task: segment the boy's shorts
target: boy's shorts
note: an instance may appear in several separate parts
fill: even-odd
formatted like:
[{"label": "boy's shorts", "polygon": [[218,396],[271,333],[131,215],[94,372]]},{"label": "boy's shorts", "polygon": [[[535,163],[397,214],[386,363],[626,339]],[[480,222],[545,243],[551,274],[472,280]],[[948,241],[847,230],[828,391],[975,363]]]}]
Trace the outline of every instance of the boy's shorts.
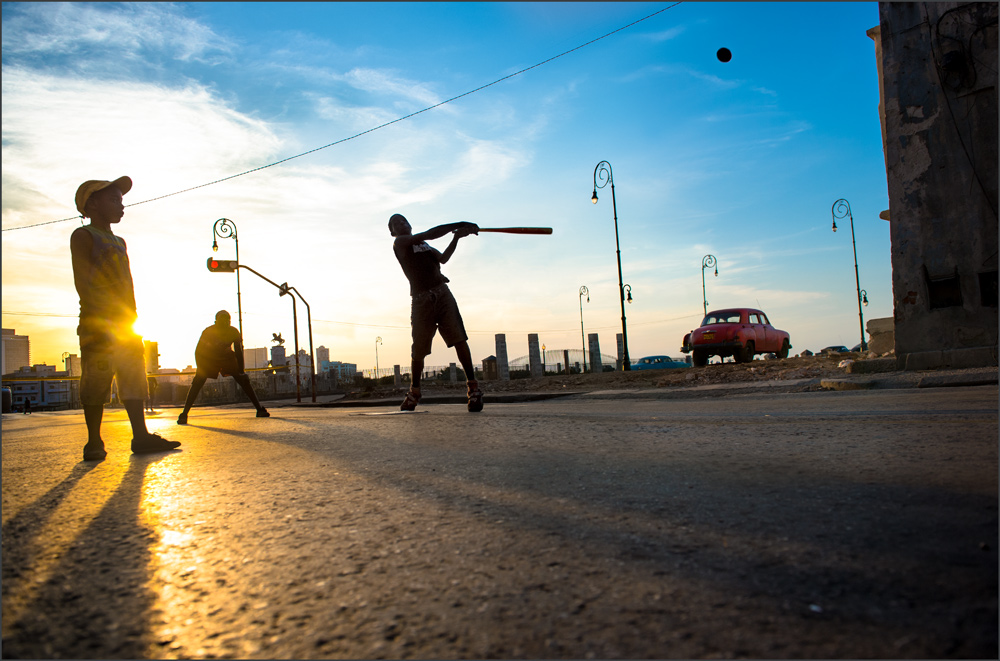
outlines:
[{"label": "boy's shorts", "polygon": [[112,378],[117,379],[118,397],[121,401],[137,400],[142,401],[148,397],[148,386],[141,338],[137,337],[133,340],[118,341],[98,349],[85,349],[81,347],[81,358],[82,374],[80,382],[80,393],[81,403],[86,406],[102,406],[110,401]]},{"label": "boy's shorts", "polygon": [[430,290],[413,295],[411,299],[412,358],[423,358],[431,353],[433,339],[436,331],[440,331],[442,337],[449,348],[468,339],[464,324],[455,299],[447,286],[443,284]]}]

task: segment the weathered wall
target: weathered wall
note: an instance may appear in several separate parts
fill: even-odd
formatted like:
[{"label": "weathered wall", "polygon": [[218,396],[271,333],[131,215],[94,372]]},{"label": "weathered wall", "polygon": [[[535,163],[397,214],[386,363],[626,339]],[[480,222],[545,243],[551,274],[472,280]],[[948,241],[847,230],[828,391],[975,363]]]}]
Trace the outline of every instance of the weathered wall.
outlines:
[{"label": "weathered wall", "polygon": [[998,184],[997,43],[997,3],[880,3],[880,42],[885,129],[885,152],[889,198],[896,355],[901,368],[914,369],[996,363],[998,318],[997,297],[997,188]]}]

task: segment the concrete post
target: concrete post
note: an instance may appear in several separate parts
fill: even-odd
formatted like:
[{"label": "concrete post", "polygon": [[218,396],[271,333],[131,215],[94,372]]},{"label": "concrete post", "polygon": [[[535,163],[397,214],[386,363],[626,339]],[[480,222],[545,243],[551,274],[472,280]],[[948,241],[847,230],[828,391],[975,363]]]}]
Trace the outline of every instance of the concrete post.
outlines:
[{"label": "concrete post", "polygon": [[449,380],[452,384],[457,382],[457,368],[456,363],[449,363]]},{"label": "concrete post", "polygon": [[530,376],[533,378],[540,378],[544,376],[543,369],[543,365],[540,358],[538,334],[528,334]]},{"label": "concrete post", "polygon": [[568,376],[571,372],[570,367],[568,350],[563,350],[563,363],[566,369],[565,371]]},{"label": "concrete post", "polygon": [[510,381],[509,367],[507,349],[505,334],[495,334],[496,353],[498,378],[502,381]]},{"label": "concrete post", "polygon": [[623,334],[616,334],[617,351],[616,368],[617,371],[623,371],[624,355],[624,347]]},{"label": "concrete post", "polygon": [[590,354],[590,367],[592,372],[600,373],[603,369],[599,345],[598,334],[596,333],[590,333],[588,336],[588,347]]},{"label": "concrete post", "polygon": [[401,387],[401,369],[400,365],[394,365],[394,387],[398,388]]}]

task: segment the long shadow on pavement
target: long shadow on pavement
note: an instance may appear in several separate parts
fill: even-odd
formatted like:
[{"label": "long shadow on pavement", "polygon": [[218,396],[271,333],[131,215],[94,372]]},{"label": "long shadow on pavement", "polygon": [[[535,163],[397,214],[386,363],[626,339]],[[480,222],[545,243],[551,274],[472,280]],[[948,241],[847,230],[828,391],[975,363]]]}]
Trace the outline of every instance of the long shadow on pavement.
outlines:
[{"label": "long shadow on pavement", "polygon": [[[149,588],[151,549],[156,540],[155,532],[142,523],[140,515],[143,482],[147,467],[165,455],[132,456],[120,483],[96,517],[66,549],[48,579],[38,587],[33,599],[21,609],[15,622],[4,622],[3,658],[147,658],[151,644],[151,620],[156,596]],[[66,480],[18,516],[15,523],[23,535],[38,531],[41,526],[23,523],[35,512],[52,506],[53,500],[63,498],[88,469],[77,465]],[[31,558],[10,558],[7,554],[8,526],[4,526],[4,590],[6,594],[8,565],[13,560],[29,563]],[[28,546],[22,536],[19,546]]]}]

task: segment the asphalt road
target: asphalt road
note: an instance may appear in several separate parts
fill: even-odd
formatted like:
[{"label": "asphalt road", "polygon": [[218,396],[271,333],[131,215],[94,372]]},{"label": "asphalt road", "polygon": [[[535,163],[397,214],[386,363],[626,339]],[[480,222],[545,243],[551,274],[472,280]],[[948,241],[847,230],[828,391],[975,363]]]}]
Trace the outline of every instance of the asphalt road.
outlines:
[{"label": "asphalt road", "polygon": [[627,401],[577,397],[521,404],[488,404],[483,414],[469,414],[458,404],[427,405],[416,415],[375,415],[392,409],[295,407],[271,408],[271,419],[256,419],[249,408],[197,408],[180,428],[171,409],[150,419],[150,428],[183,443],[181,451],[141,457],[128,454],[129,429],[123,413],[108,411],[104,427],[109,458],[100,464],[79,462],[86,432],[80,412],[3,416],[2,509],[3,649],[4,658],[487,658],[728,658],[998,658],[998,392],[996,386],[927,389],[741,395],[716,398]]}]

